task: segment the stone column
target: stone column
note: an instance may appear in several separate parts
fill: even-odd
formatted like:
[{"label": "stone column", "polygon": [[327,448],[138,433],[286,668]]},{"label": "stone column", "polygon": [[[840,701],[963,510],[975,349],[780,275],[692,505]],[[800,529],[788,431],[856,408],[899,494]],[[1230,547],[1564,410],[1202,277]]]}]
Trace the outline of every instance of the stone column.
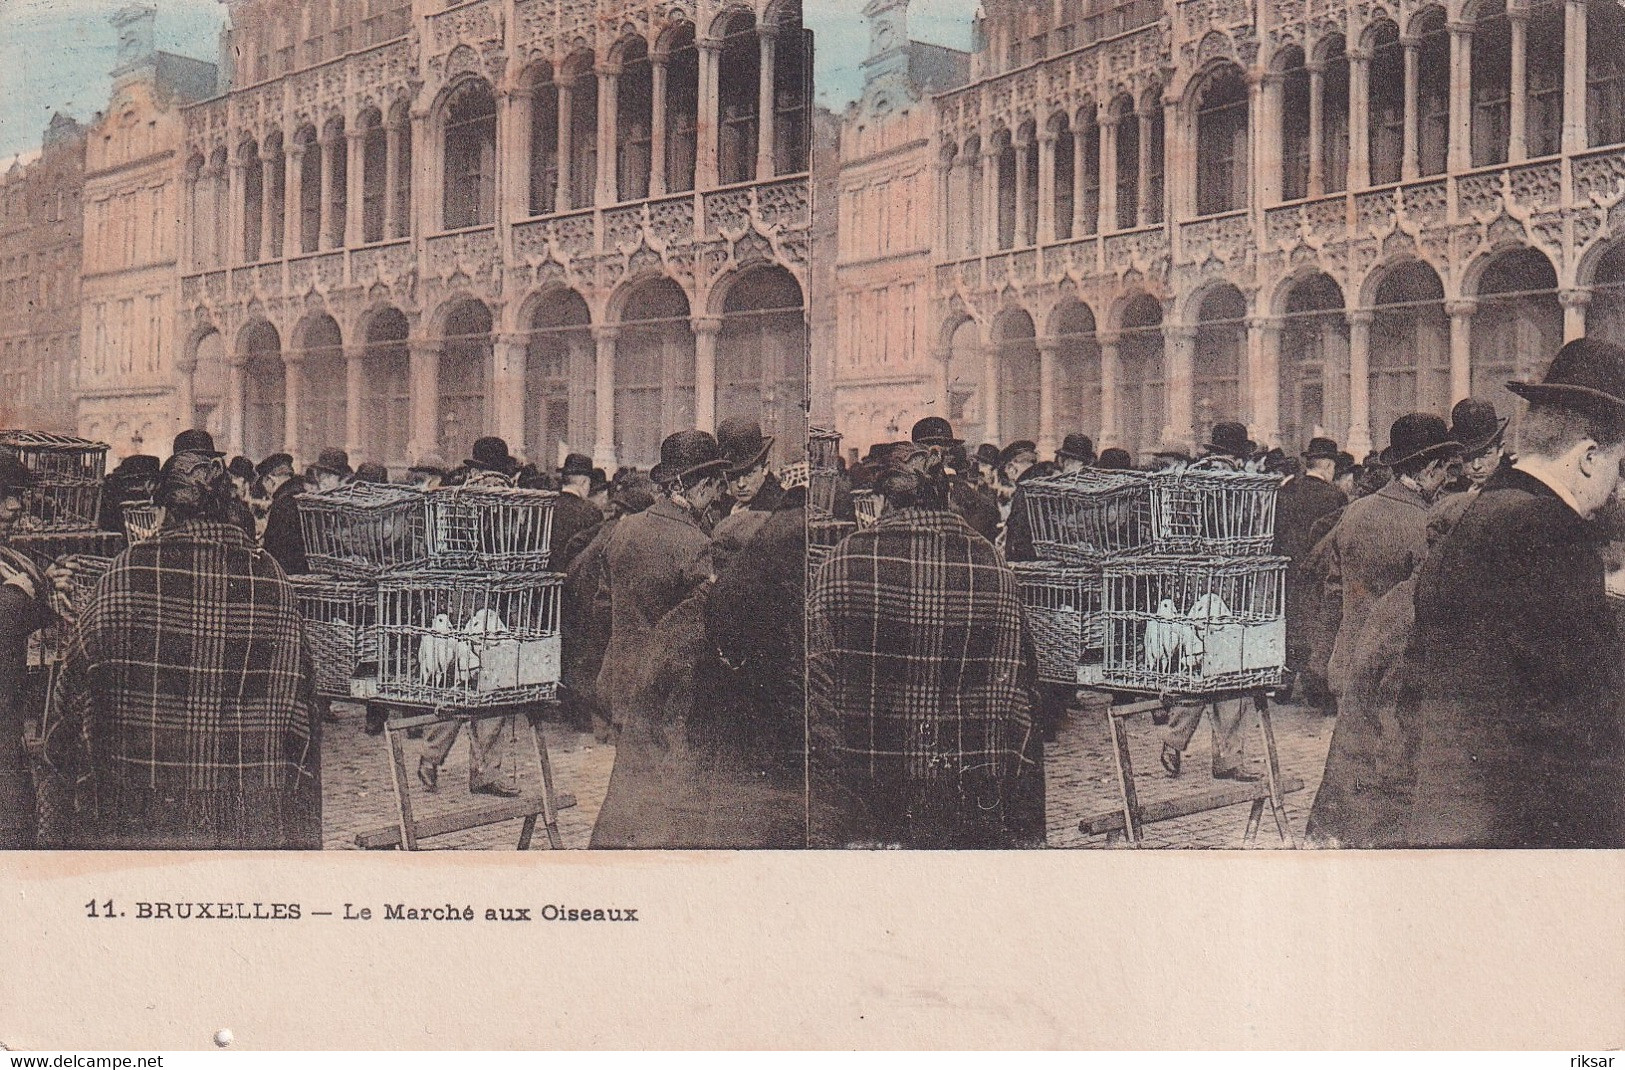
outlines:
[{"label": "stone column", "polygon": [[346,210],[342,245],[346,247],[356,247],[364,244],[364,154],[366,131],[360,128],[352,129],[347,128],[345,137],[347,153],[346,164]]},{"label": "stone column", "polygon": [[1056,364],[1059,341],[1051,336],[1035,340],[1040,358],[1039,425],[1037,445],[1042,456],[1051,455],[1058,445],[1056,430],[1055,391]]},{"label": "stone column", "polygon": [[1072,233],[1074,237],[1080,237],[1088,233],[1094,233],[1098,228],[1089,225],[1086,201],[1087,177],[1086,169],[1087,159],[1085,131],[1081,126],[1074,131],[1073,146],[1073,204]]},{"label": "stone column", "polygon": [[[1281,111],[1283,104],[1284,75],[1279,72],[1265,71],[1261,79],[1262,109],[1268,125],[1252,139],[1266,145],[1282,145]],[[1271,155],[1266,166],[1261,168],[1257,178],[1261,195],[1267,205],[1277,203],[1282,199],[1282,169],[1278,156]]]},{"label": "stone column", "polygon": [[1152,115],[1149,110],[1137,111],[1138,125],[1138,177],[1137,226],[1144,227],[1150,224],[1150,180],[1152,164],[1152,147],[1151,143]]},{"label": "stone column", "polygon": [[197,192],[199,185],[199,176],[188,171],[183,177],[183,202],[185,206],[185,218],[181,219],[183,239],[180,258],[183,272],[190,273],[199,270],[201,259],[199,252],[199,217]]},{"label": "stone column", "polygon": [[333,201],[333,161],[335,157],[335,139],[324,136],[318,144],[321,157],[320,176],[320,202],[317,246],[318,250],[330,248],[332,244],[331,236]]},{"label": "stone column", "polygon": [[227,451],[235,456],[245,453],[246,358],[242,354],[233,352],[228,356],[225,423],[228,443]]},{"label": "stone column", "polygon": [[774,178],[776,172],[774,148],[776,126],[775,101],[776,40],[780,27],[770,22],[764,22],[758,26],[759,47],[758,142],[754,176],[759,183]]},{"label": "stone column", "polygon": [[295,140],[285,151],[284,226],[283,250],[286,257],[293,257],[302,253],[302,173],[305,145]]},{"label": "stone column", "polygon": [[1055,203],[1055,187],[1056,167],[1055,150],[1057,138],[1054,132],[1046,129],[1038,136],[1039,156],[1039,177],[1037,213],[1037,244],[1048,244],[1054,242],[1056,234]]},{"label": "stone column", "polygon": [[1115,123],[1107,121],[1106,105],[1101,105],[1098,119],[1099,139],[1099,231],[1103,233],[1120,229],[1117,224],[1116,211],[1117,160],[1116,143],[1117,128]]},{"label": "stone column", "polygon": [[1587,99],[1587,11],[1586,0],[1568,0],[1565,4],[1564,39],[1565,72],[1564,81],[1562,150],[1566,155],[1583,151],[1588,146]]},{"label": "stone column", "polygon": [[939,156],[937,161],[935,190],[934,233],[937,247],[947,250],[950,258],[957,258],[957,251],[952,240],[953,232],[951,222],[953,211],[952,200],[953,182],[953,161]]},{"label": "stone column", "polygon": [[1118,397],[1120,373],[1120,334],[1115,331],[1097,331],[1096,338],[1100,351],[1100,390],[1101,394],[1099,424],[1100,444],[1102,448],[1114,444],[1119,433],[1118,424]]},{"label": "stone column", "polygon": [[301,404],[304,385],[303,374],[305,354],[297,350],[285,350],[282,356],[284,367],[284,396],[285,416],[283,442],[283,450],[293,456],[297,461],[302,459],[301,448]]},{"label": "stone column", "polygon": [[718,68],[722,41],[704,37],[696,42],[699,62],[698,91],[698,114],[696,118],[696,190],[714,189],[718,181],[718,135],[719,83]]},{"label": "stone column", "polygon": [[1404,127],[1402,135],[1402,180],[1408,182],[1419,178],[1419,77],[1420,41],[1414,36],[1401,37],[1404,60],[1405,83],[1404,96]]},{"label": "stone column", "polygon": [[1448,24],[1451,52],[1449,170],[1457,173],[1470,169],[1472,160],[1471,137],[1472,118],[1471,81],[1473,23],[1467,22],[1452,22]]},{"label": "stone column", "polygon": [[503,185],[499,218],[511,223],[530,218],[529,203],[533,90],[528,87],[514,87],[500,98],[498,151],[501,162],[499,169]]},{"label": "stone column", "polygon": [[652,199],[666,195],[666,162],[667,132],[666,103],[668,64],[665,56],[650,56],[651,77],[651,137],[649,195]]},{"label": "stone column", "polygon": [[1348,55],[1350,67],[1349,92],[1349,134],[1348,189],[1353,190],[1368,187],[1370,183],[1369,150],[1369,78],[1371,53],[1364,51],[1350,51]]},{"label": "stone column", "polygon": [[1324,63],[1317,60],[1307,65],[1310,83],[1309,98],[1309,124],[1308,137],[1309,141],[1308,192],[1311,198],[1320,197],[1324,192],[1324,121],[1323,117]]},{"label": "stone column", "polygon": [[[528,356],[526,338],[523,334],[503,333],[494,338],[492,404],[496,433],[512,444],[526,443],[526,425],[528,415],[525,411],[525,370]],[[545,468],[553,459],[530,457],[531,461]]]},{"label": "stone column", "polygon": [[196,369],[196,356],[184,356],[175,363],[176,381],[176,418],[175,425],[177,431],[193,427],[196,415],[194,378]]},{"label": "stone column", "polygon": [[398,123],[391,121],[386,128],[386,154],[384,236],[387,241],[397,237],[400,229],[397,204],[399,192],[399,167],[401,143],[401,129]]},{"label": "stone column", "polygon": [[1165,436],[1171,441],[1194,444],[1194,346],[1197,330],[1194,326],[1176,325],[1165,325],[1166,395],[1167,425],[1164,430]]},{"label": "stone column", "polygon": [[1001,422],[1001,372],[999,359],[1000,347],[997,342],[989,342],[983,345],[984,363],[982,389],[984,440],[997,444],[1003,445]]},{"label": "stone column", "polygon": [[1357,460],[1362,460],[1372,447],[1370,422],[1369,375],[1370,328],[1375,316],[1374,310],[1361,308],[1351,310],[1346,314],[1350,330],[1349,341],[1349,385],[1350,419],[1346,448]]},{"label": "stone column", "polygon": [[1559,290],[1558,297],[1564,313],[1564,343],[1586,336],[1587,331],[1587,310],[1592,298],[1592,290],[1583,288]]},{"label": "stone column", "polygon": [[247,248],[245,237],[247,205],[246,200],[246,166],[242,159],[231,161],[229,176],[228,206],[229,218],[229,238],[227,248],[235,254],[228,258],[228,263],[249,263],[254,257]]},{"label": "stone column", "polygon": [[605,65],[597,69],[598,85],[598,128],[597,176],[595,202],[599,205],[611,205],[619,202],[617,175],[620,146],[618,136],[618,87],[619,65]]},{"label": "stone column", "polygon": [[572,121],[574,86],[573,80],[560,79],[557,83],[556,131],[557,165],[555,200],[555,211],[561,213],[572,210],[573,204],[571,196],[571,158],[573,151],[573,126]]},{"label": "stone column", "polygon": [[259,209],[260,213],[259,251],[258,260],[271,260],[272,252],[271,234],[273,222],[272,215],[272,178],[273,164],[281,163],[279,157],[268,153],[262,145],[260,154],[262,179]]},{"label": "stone column", "polygon": [[982,189],[983,201],[983,236],[982,251],[985,256],[1000,250],[999,174],[997,150],[985,140],[982,159],[983,175]]},{"label": "stone column", "polygon": [[1190,151],[1180,118],[1178,99],[1165,98],[1163,102],[1165,162],[1164,173],[1164,202],[1163,219],[1171,235],[1177,235],[1177,228],[1173,227],[1174,220],[1181,218],[1187,190],[1190,188],[1185,179],[1186,172],[1191,171],[1191,181],[1194,181],[1194,154]]},{"label": "stone column", "polygon": [[1529,12],[1527,8],[1509,3],[1507,8],[1510,30],[1510,74],[1508,162],[1517,163],[1527,160],[1527,72],[1526,55]]},{"label": "stone column", "polygon": [[1020,248],[1027,244],[1026,239],[1031,219],[1031,206],[1029,201],[1028,184],[1030,169],[1028,148],[1030,143],[1024,142],[1015,142],[1015,218],[1012,248]]},{"label": "stone column", "polygon": [[440,357],[440,344],[430,339],[422,338],[410,338],[408,342],[410,367],[411,423],[409,451],[414,459],[438,451],[440,438],[438,392],[438,377]]},{"label": "stone column", "polygon": [[1472,299],[1460,299],[1446,302],[1445,309],[1450,318],[1450,402],[1453,404],[1470,396],[1471,392],[1471,322],[1478,303]]},{"label": "stone column", "polygon": [[616,464],[614,439],[615,383],[615,363],[616,345],[620,329],[616,326],[596,325],[591,329],[595,342],[595,437],[593,450],[594,464],[612,472]]},{"label": "stone column", "polygon": [[952,205],[950,210],[964,210],[961,218],[958,248],[952,250],[956,258],[977,255],[981,237],[973,224],[978,218],[979,206],[975,206],[972,199],[973,173],[981,164],[975,156],[962,153],[955,159],[955,167],[960,173],[957,189],[962,192],[955,196],[962,196],[962,200]]},{"label": "stone column", "polygon": [[724,321],[718,316],[696,316],[691,322],[695,337],[695,424],[698,429],[709,432],[714,432],[716,405],[716,365],[718,338]]},{"label": "stone column", "polygon": [[[345,381],[345,448],[354,463],[362,459],[366,448],[363,430],[363,419],[366,405],[365,396],[365,364],[366,346],[361,343],[352,342],[343,346],[346,376]],[[369,458],[386,463],[390,458]]]},{"label": "stone column", "polygon": [[1247,322],[1248,336],[1248,359],[1251,383],[1249,402],[1252,409],[1252,423],[1255,436],[1260,443],[1272,446],[1279,444],[1279,368],[1282,320],[1271,317],[1250,317]]}]

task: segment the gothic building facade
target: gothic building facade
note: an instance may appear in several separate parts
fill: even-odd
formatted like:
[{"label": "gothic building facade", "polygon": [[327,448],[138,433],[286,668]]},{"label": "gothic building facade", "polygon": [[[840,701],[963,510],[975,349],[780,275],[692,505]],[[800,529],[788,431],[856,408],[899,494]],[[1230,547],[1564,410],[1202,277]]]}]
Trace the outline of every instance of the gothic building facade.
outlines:
[{"label": "gothic building facade", "polygon": [[305,460],[330,444],[397,468],[430,453],[457,462],[476,436],[493,432],[545,467],[565,448],[591,453],[600,464],[651,464],[664,434],[740,414],[759,418],[785,457],[798,453],[805,416],[811,45],[796,0],[642,2],[541,0],[230,0],[234,62],[231,92],[186,110],[182,299],[184,407],[237,450],[256,456],[284,448]]},{"label": "gothic building facade", "polygon": [[1076,427],[1107,443],[1145,450],[1160,440],[1198,442],[1212,420],[1240,417],[1260,440],[1300,448],[1311,434],[1329,432],[1357,453],[1385,442],[1390,422],[1408,410],[1442,411],[1471,393],[1513,410],[1504,380],[1537,373],[1562,341],[1589,331],[1622,337],[1625,223],[1625,8],[1599,0],[1177,0],[1171,3],[989,0],[973,83],[939,97],[934,342],[950,406],[978,400],[976,435],[997,441],[1030,436],[1047,445]]}]

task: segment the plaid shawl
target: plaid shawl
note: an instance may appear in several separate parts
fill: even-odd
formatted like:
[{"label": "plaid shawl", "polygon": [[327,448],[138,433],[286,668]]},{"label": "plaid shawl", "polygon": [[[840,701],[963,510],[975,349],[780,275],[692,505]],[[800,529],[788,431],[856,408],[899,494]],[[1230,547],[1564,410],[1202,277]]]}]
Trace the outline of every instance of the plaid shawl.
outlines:
[{"label": "plaid shawl", "polygon": [[[885,514],[875,526],[844,539],[817,573],[809,592],[807,653],[813,843],[901,843],[913,846],[1009,846],[1043,839],[1042,770],[1031,714],[1032,697],[1016,578],[993,547],[952,512],[920,508]],[[1026,805],[1037,791],[1036,814]]]},{"label": "plaid shawl", "polygon": [[80,784],[80,834],[110,847],[287,847],[319,845],[319,803],[314,803],[316,742],[309,676],[294,597],[281,567],[235,526],[194,520],[165,530],[119,555],[99,582],[66,653],[46,746],[51,763]]}]

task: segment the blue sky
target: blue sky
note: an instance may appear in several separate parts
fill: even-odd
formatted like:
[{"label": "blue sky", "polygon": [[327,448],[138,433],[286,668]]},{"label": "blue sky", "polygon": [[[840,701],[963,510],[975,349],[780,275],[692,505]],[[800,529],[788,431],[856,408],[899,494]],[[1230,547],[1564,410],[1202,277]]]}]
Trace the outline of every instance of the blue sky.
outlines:
[{"label": "blue sky", "polygon": [[[116,48],[115,32],[109,20],[113,13],[129,4],[129,0],[0,0],[0,164],[17,154],[35,151],[52,113],[59,110],[85,121],[106,105]],[[219,30],[225,21],[226,6],[218,0],[155,0],[158,11],[156,38],[159,49],[212,61],[217,59]]]},{"label": "blue sky", "polygon": [[[108,18],[130,0],[0,0],[0,166],[17,154],[38,150],[40,135],[54,110],[85,120],[105,106],[110,84],[108,72],[114,64],[115,36]],[[818,101],[838,111],[861,93],[860,65],[867,48],[867,28],[861,15],[865,0],[804,0],[804,19],[816,33],[816,81]],[[218,33],[225,20],[225,5],[218,0],[158,0],[157,45],[164,50],[211,60],[216,59]],[[978,0],[914,0],[910,13],[911,38],[968,50],[971,42],[971,20]]]}]

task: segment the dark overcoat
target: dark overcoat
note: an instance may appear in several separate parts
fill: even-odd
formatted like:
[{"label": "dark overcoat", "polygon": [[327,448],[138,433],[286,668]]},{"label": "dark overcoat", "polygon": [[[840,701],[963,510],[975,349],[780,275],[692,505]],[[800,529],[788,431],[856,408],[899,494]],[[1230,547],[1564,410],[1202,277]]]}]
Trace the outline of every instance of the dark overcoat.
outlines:
[{"label": "dark overcoat", "polygon": [[1407,825],[1407,842],[1416,846],[1625,848],[1625,781],[1622,776],[1618,638],[1605,594],[1601,533],[1540,481],[1516,468],[1495,473],[1418,577],[1412,663],[1401,702],[1417,702],[1421,738],[1415,794]]},{"label": "dark overcoat", "polygon": [[288,575],[308,573],[303,535],[298,516],[296,497],[310,489],[303,479],[296,476],[281,484],[273,494],[263,538],[263,547],[277,562]]},{"label": "dark overcoat", "polygon": [[571,492],[565,491],[560,493],[554,503],[550,541],[550,571],[564,572],[568,567],[573,540],[580,532],[595,527],[603,522],[604,514],[595,504]]},{"label": "dark overcoat", "polygon": [[1413,574],[1426,551],[1430,504],[1418,491],[1397,480],[1348,506],[1331,535],[1327,567],[1327,588],[1340,592],[1341,620],[1328,667],[1327,679],[1334,693],[1341,692],[1345,664],[1373,605],[1391,588]]},{"label": "dark overcoat", "polygon": [[1287,575],[1286,604],[1288,662],[1292,668],[1302,668],[1309,661],[1315,630],[1315,615],[1319,610],[1318,579],[1307,576],[1300,568],[1314,546],[1311,533],[1317,521],[1347,505],[1347,497],[1341,489],[1326,480],[1307,474],[1287,482],[1279,491],[1276,509],[1276,535],[1275,552],[1291,560]]}]

